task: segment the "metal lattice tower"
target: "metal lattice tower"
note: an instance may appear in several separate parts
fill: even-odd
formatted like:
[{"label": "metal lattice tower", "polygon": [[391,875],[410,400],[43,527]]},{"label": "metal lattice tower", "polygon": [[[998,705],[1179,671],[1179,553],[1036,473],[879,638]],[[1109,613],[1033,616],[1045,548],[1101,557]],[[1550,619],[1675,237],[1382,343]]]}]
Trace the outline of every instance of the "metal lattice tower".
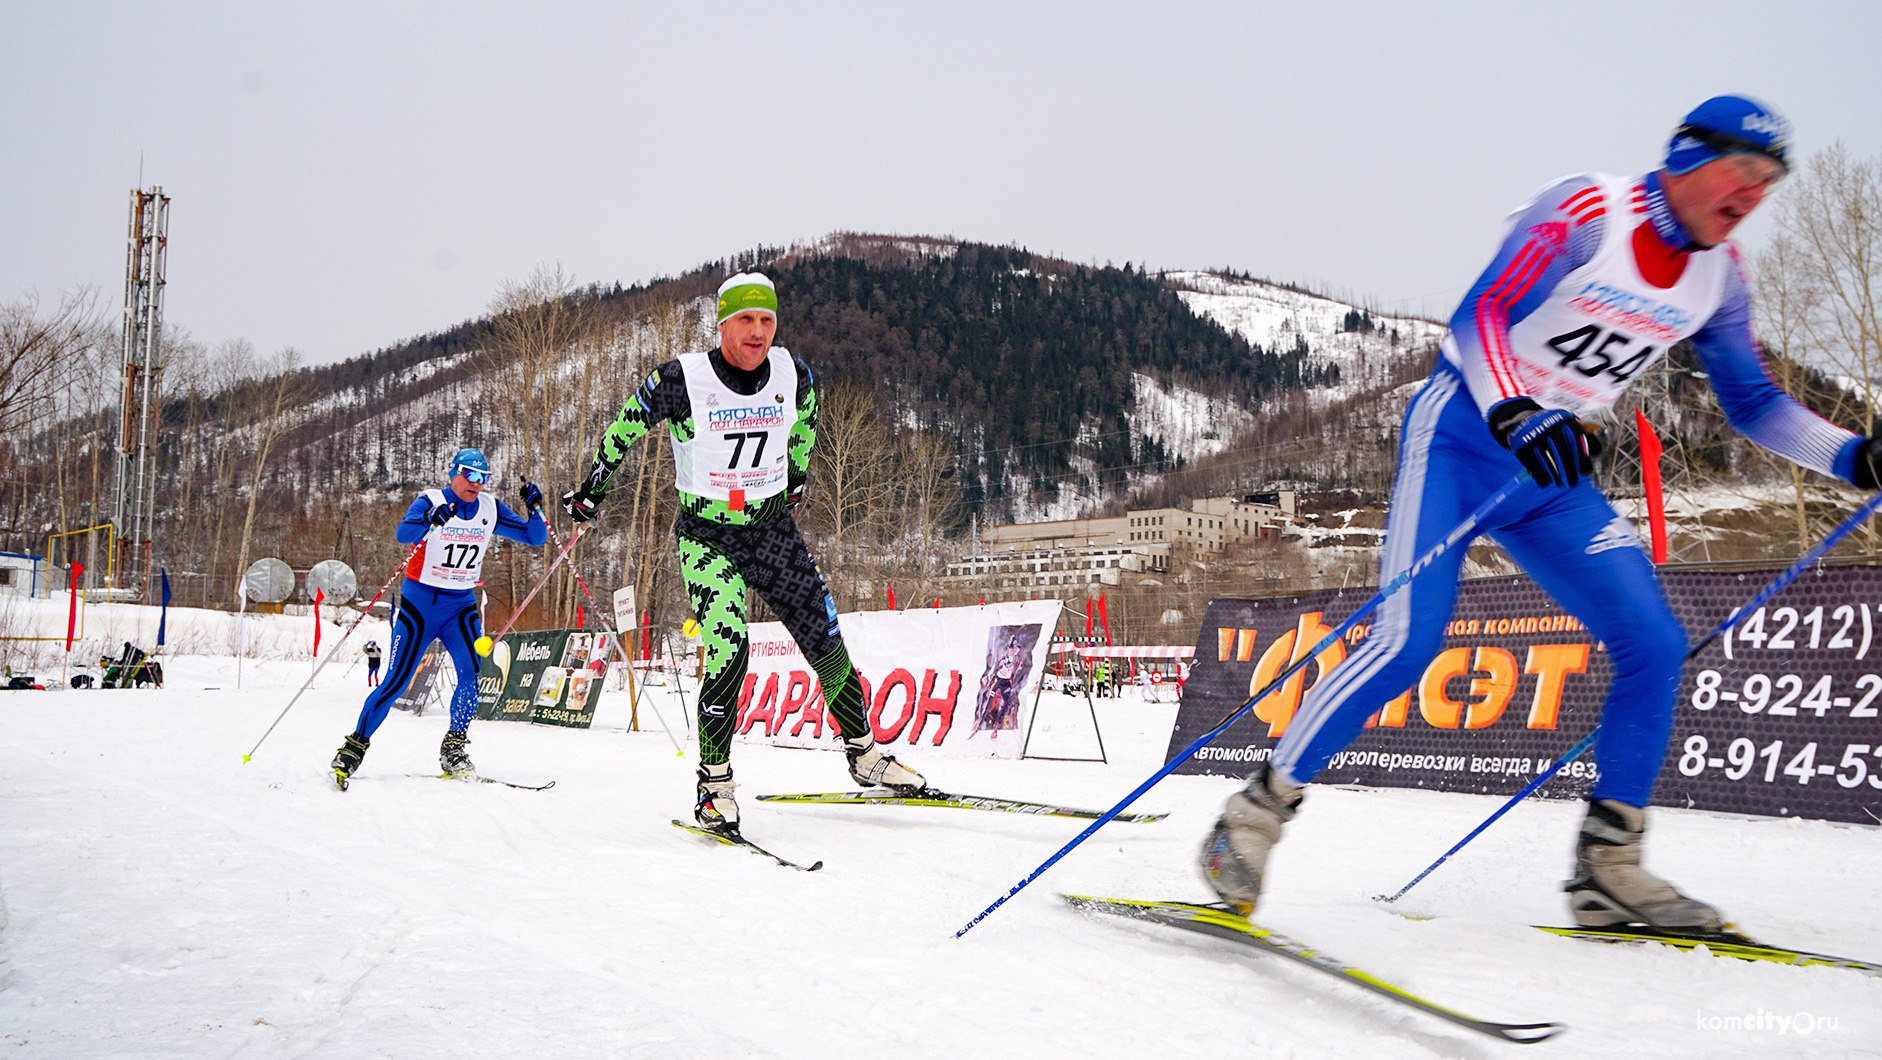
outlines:
[{"label": "metal lattice tower", "polygon": [[120,554],[116,573],[121,586],[145,593],[152,568],[157,432],[160,403],[162,301],[165,282],[170,199],[155,185],[148,191],[131,191],[122,344],[123,381],[114,514]]}]

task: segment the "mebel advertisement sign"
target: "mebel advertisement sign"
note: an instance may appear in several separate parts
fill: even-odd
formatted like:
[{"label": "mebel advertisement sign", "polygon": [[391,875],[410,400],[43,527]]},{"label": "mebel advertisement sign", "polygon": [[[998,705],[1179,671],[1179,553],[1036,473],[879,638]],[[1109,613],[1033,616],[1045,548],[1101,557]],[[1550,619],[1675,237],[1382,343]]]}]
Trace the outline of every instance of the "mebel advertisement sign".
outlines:
[{"label": "mebel advertisement sign", "polygon": [[[1764,815],[1882,824],[1882,567],[1846,566],[1813,568],[1710,645],[1683,670],[1668,753],[1656,789],[1657,804]],[[1319,781],[1508,795],[1522,788],[1597,725],[1611,675],[1603,646],[1531,581],[1521,576],[1464,582],[1441,649],[1413,686],[1379,708],[1359,738],[1333,760]],[[1371,588],[1259,600],[1217,599],[1206,616],[1168,752],[1177,753],[1241,706],[1372,597]],[[1361,645],[1373,627],[1364,619],[1176,771],[1246,776],[1268,757],[1310,687]],[[1783,568],[1736,572],[1663,572],[1666,594],[1693,641],[1703,638],[1774,579]],[[1580,797],[1591,788],[1596,774],[1591,754],[1566,767],[1543,791],[1554,797]]]},{"label": "mebel advertisement sign", "polygon": [[576,727],[590,727],[601,693],[608,652],[606,634],[568,630],[550,630],[506,634],[493,645],[491,655],[482,661],[478,681],[478,718],[522,721]]}]

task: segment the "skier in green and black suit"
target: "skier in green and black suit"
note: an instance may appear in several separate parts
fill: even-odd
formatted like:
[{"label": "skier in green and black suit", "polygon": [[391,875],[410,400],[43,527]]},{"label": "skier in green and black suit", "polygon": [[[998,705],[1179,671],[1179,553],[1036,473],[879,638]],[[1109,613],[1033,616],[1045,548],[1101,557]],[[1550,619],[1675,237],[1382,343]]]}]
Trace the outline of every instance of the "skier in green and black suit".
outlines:
[{"label": "skier in green and black suit", "polygon": [[911,791],[925,787],[924,778],[875,746],[860,685],[841,636],[835,603],[790,513],[800,501],[816,432],[817,397],[811,372],[803,360],[772,344],[778,322],[774,284],[764,275],[744,272],[727,279],[718,292],[717,313],[720,346],[710,352],[686,354],[655,369],[623,407],[602,438],[587,480],[563,496],[564,508],[575,522],[591,521],[628,449],[664,419],[672,438],[680,513],[676,525],[682,571],[701,630],[706,672],[699,700],[700,760],[695,818],[704,827],[736,832],[739,821],[729,758],[738,698],[748,665],[748,621],[744,606],[748,582],[780,618],[820,678],[827,713],[840,728],[852,776],[859,784]]}]

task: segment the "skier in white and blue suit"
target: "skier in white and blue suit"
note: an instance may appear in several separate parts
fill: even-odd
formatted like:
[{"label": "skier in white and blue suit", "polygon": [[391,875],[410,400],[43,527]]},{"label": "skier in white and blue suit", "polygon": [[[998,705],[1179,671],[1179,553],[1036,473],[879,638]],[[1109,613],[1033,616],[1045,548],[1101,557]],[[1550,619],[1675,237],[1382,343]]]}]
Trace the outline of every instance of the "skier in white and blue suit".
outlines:
[{"label": "skier in white and blue suit", "polygon": [[475,591],[490,541],[495,535],[538,548],[547,541],[547,527],[539,510],[544,495],[534,483],[524,482],[519,499],[529,514],[526,519],[495,498],[480,496],[491,477],[490,465],[479,449],[459,449],[450,462],[451,479],[445,488],[424,491],[412,503],[395,531],[400,544],[419,545],[408,562],[391,639],[387,677],[367,696],[354,733],[348,735],[331,764],[341,788],[358,769],[375,730],[383,722],[393,702],[408,687],[416,666],[433,638],[441,642],[455,664],[457,683],[450,708],[450,727],[440,747],[440,766],[447,775],[474,774],[475,768],[467,754],[467,728],[476,711],[478,656],[473,645],[483,635]]},{"label": "skier in white and blue suit", "polygon": [[[1662,167],[1637,178],[1585,173],[1550,183],[1513,214],[1498,251],[1451,319],[1436,368],[1405,414],[1381,567],[1382,581],[1395,578],[1504,484],[1525,470],[1534,479],[1489,514],[1481,527],[1607,647],[1614,668],[1596,751],[1599,779],[1590,796],[1568,891],[1572,913],[1585,927],[1635,923],[1676,930],[1719,930],[1724,920],[1714,907],[1683,895],[1640,865],[1645,811],[1668,748],[1679,676],[1688,643],[1629,522],[1614,511],[1592,480],[1591,436],[1580,418],[1609,408],[1631,381],[1675,343],[1690,339],[1731,425],[1760,445],[1812,470],[1876,490],[1882,445],[1825,422],[1774,386],[1753,337],[1746,281],[1728,236],[1787,171],[1790,129],[1786,119],[1750,98],[1721,95],[1693,109],[1674,133]],[[1369,716],[1412,684],[1438,651],[1453,608],[1465,547],[1455,547],[1379,607],[1374,630],[1362,647],[1311,689],[1263,769],[1229,800],[1201,853],[1204,874],[1223,900],[1252,911],[1270,849],[1296,812],[1304,786],[1359,734]]]}]

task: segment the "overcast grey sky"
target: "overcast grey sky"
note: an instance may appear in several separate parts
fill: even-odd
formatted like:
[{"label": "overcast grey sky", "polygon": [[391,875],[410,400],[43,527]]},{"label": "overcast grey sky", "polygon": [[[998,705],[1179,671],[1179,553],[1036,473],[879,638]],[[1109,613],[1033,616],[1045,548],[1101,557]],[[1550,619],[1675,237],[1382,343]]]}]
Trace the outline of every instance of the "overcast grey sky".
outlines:
[{"label": "overcast grey sky", "polygon": [[[246,337],[264,354],[293,345],[311,362],[335,361],[482,314],[501,283],[558,262],[581,282],[639,282],[747,249],[856,229],[1010,243],[1083,261],[1174,268],[1232,267],[1397,309],[1444,315],[1488,257],[1501,216],[1546,180],[1578,170],[1637,172],[1653,166],[1676,119],[1705,96],[1738,91],[1761,97],[1792,118],[1803,154],[1840,139],[1865,158],[1882,150],[1882,3],[1584,1],[1572,4],[1323,2],[953,3],[335,3],[0,2],[0,301],[92,283],[113,309],[121,298],[128,192],[141,181],[173,197],[166,320],[208,343]],[[1755,218],[1740,235],[1755,250],[1762,232]]]}]

